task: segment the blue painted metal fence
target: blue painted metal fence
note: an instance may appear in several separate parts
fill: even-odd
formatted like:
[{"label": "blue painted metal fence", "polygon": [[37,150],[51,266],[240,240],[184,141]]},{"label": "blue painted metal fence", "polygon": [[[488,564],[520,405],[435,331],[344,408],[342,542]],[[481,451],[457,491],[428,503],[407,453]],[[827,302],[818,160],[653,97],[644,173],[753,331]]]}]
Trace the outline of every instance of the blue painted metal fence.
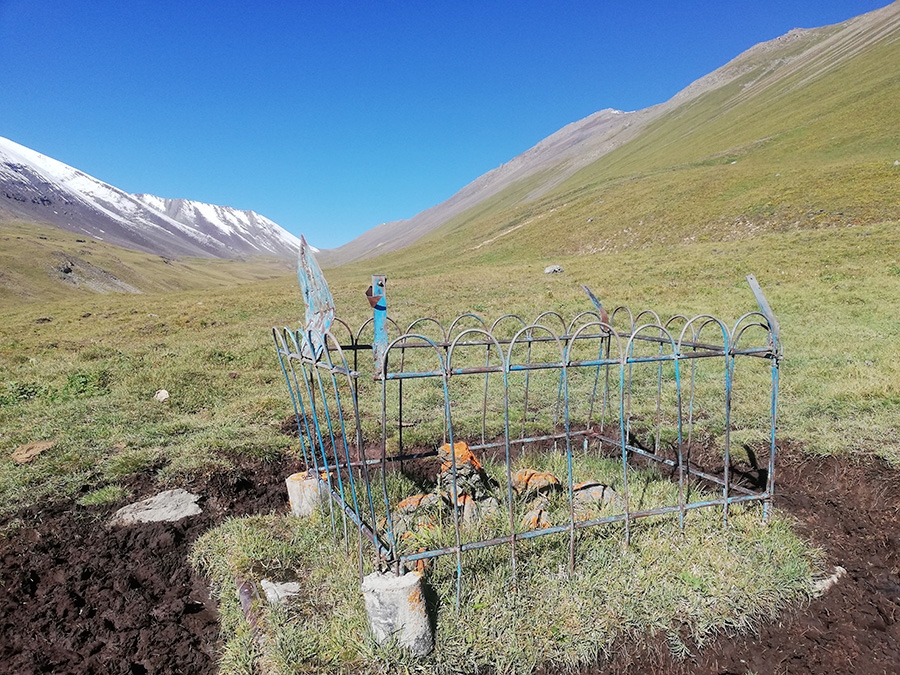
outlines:
[{"label": "blue painted metal fence", "polygon": [[[358,532],[361,571],[364,541],[370,544],[376,566],[402,572],[435,557],[455,556],[459,603],[464,558],[470,550],[507,545],[515,574],[517,542],[554,535],[568,538],[570,569],[575,566],[576,534],[583,529],[623,523],[626,543],[635,520],[670,514],[683,526],[688,513],[697,509],[720,509],[724,524],[733,505],[760,503],[762,517],[768,519],[775,489],[776,427],[781,346],[779,326],[755,278],[747,278],[760,310],[746,313],[730,326],[710,315],[661,317],[649,309],[635,314],[622,305],[608,312],[587,288],[591,307],[568,321],[556,312],[544,312],[531,321],[509,313],[489,323],[476,314],[464,314],[446,325],[433,318],[420,318],[402,329],[388,317],[384,276],[375,276],[368,294],[374,317],[354,331],[337,317],[324,329],[318,319],[303,329],[273,329],[279,360],[295,411],[302,455],[310,471],[328,489],[330,517],[336,529],[341,521],[345,540],[351,527]],[[391,472],[436,455],[442,443],[450,447],[448,469],[453,544],[409,550],[403,546],[397,495],[390,494]],[[552,449],[565,455],[566,475],[563,487],[569,505],[567,520],[528,530],[514,518],[513,465],[519,453]],[[508,532],[485,539],[466,537],[456,442],[465,441],[470,451],[494,458],[507,482],[497,490],[508,518]],[[589,453],[615,454],[620,465],[617,509],[598,517],[580,518],[575,514],[576,463]],[[629,488],[635,462],[657,467],[678,483],[678,501],[645,509]],[[735,415],[745,408],[752,410],[740,420],[741,451],[757,463],[736,473],[733,463]],[[721,468],[703,469],[690,456],[713,446]],[[753,383],[735,404],[737,363]],[[333,306],[325,286],[317,301]],[[464,398],[469,412],[457,412]],[[313,309],[307,316],[323,316]]]}]

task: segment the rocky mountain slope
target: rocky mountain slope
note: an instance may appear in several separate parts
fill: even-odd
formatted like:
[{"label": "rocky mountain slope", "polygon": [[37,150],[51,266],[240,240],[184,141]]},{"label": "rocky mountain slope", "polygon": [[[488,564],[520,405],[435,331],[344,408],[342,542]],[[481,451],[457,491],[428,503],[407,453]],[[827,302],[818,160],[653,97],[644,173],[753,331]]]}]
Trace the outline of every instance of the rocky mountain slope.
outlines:
[{"label": "rocky mountain slope", "polygon": [[272,221],[254,212],[184,200],[170,200],[144,194],[132,195],[74,168],[0,136],[0,219],[52,224],[65,230],[130,249],[169,257],[190,256],[234,259],[255,255],[294,256],[299,246],[299,240]]}]

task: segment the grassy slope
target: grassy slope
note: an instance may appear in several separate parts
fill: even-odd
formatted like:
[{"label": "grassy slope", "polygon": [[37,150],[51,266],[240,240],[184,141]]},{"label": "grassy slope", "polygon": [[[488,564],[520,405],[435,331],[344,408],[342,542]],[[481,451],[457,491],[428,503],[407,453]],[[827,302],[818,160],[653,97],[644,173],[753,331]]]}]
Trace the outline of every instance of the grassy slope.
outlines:
[{"label": "grassy slope", "polygon": [[[790,67],[770,75],[767,63],[774,57],[798,56],[812,43],[791,44],[774,54],[752,56],[743,75],[730,85],[700,96],[653,123],[640,137],[609,154],[539,201],[511,206],[513,194],[501,194],[403,251],[329,272],[336,280],[375,271],[388,273],[393,287],[414,288],[410,302],[421,312],[445,317],[457,310],[485,308],[490,315],[517,308],[532,316],[552,306],[585,307],[578,284],[589,283],[607,302],[669,313],[711,312],[732,319],[756,307],[743,279],[751,271],[760,279],[782,324],[786,353],[781,433],[815,452],[870,451],[900,463],[894,420],[900,409],[900,374],[892,356],[900,347],[900,323],[892,303],[900,288],[900,249],[896,241],[900,178],[900,108],[900,41],[895,33],[823,72],[821,63],[834,61],[836,50],[824,42],[817,60],[797,58]],[[564,277],[541,277],[543,267],[554,262],[566,267]],[[828,40],[837,30],[821,28],[810,40]]]},{"label": "grassy slope", "polygon": [[[291,266],[287,261],[265,258],[247,261],[231,261],[199,258],[168,260],[158,256],[125,249],[89,238],[84,238],[55,227],[15,221],[0,223],[0,307],[12,307],[23,302],[40,302],[71,297],[89,298],[97,293],[85,284],[85,278],[108,293],[121,283],[144,292],[176,291],[209,287],[231,286],[236,283],[263,279],[284,274]],[[66,275],[58,270],[66,265],[74,271]]]},{"label": "grassy slope", "polygon": [[[820,73],[821,60],[800,61],[791,68],[767,77],[768,65],[759,59],[749,61],[750,69],[734,82],[686,103],[654,123],[638,137],[587,167],[542,199],[510,207],[512,193],[498,195],[475,212],[464,213],[433,234],[387,260],[412,267],[440,267],[450,253],[455,263],[482,264],[517,258],[613,252],[693,240],[730,240],[765,232],[900,219],[900,201],[897,197],[900,168],[892,164],[900,158],[900,111],[895,104],[900,95],[900,40],[884,40]],[[509,233],[478,249],[473,247],[503,232]],[[790,55],[796,46],[768,58]]]}]

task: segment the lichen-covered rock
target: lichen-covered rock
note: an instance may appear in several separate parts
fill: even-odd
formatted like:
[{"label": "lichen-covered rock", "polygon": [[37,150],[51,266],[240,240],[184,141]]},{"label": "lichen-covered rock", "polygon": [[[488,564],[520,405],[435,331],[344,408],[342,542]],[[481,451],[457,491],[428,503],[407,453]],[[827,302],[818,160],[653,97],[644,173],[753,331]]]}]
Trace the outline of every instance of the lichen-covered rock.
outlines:
[{"label": "lichen-covered rock", "polygon": [[438,456],[442,461],[441,472],[447,472],[451,471],[455,460],[456,469],[458,474],[469,473],[476,473],[482,469],[482,465],[474,454],[470,449],[467,443],[461,441],[453,444],[452,450],[449,443],[443,444],[438,451]]},{"label": "lichen-covered rock", "polygon": [[546,493],[561,489],[560,481],[551,472],[539,472],[533,469],[527,468],[516,471],[511,478],[513,490],[519,495],[525,495],[537,493]]},{"label": "lichen-covered rock", "polygon": [[438,477],[438,485],[453,493],[454,489],[457,494],[468,494],[476,498],[484,494],[490,494],[498,484],[486,473],[478,459],[465,442],[456,442],[451,449],[450,444],[443,444],[438,451],[438,455],[442,462],[441,471]]},{"label": "lichen-covered rock", "polygon": [[397,506],[398,510],[402,513],[410,514],[426,508],[438,505],[441,500],[440,495],[433,493],[427,494],[417,494],[406,498],[399,502]]},{"label": "lichen-covered rock", "polygon": [[533,508],[524,515],[521,522],[522,526],[530,530],[541,529],[551,526],[551,522],[545,510],[541,508]]}]

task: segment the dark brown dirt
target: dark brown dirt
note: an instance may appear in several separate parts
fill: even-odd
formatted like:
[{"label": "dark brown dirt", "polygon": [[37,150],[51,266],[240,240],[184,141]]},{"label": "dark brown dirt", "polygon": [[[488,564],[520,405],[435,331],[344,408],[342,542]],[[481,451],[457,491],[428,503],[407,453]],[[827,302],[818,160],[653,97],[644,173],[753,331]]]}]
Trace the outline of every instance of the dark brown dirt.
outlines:
[{"label": "dark brown dirt", "polygon": [[777,623],[760,626],[755,636],[722,636],[683,661],[673,659],[663,641],[657,641],[648,648],[625,648],[610,662],[590,673],[662,673],[702,675],[787,674],[793,675],[850,674],[859,675],[900,673],[900,474],[874,459],[854,463],[845,458],[805,458],[794,452],[782,452],[776,470],[776,504],[794,516],[800,533],[824,552],[829,570],[839,564],[848,572],[832,589],[806,606],[791,611]]},{"label": "dark brown dirt", "polygon": [[[184,487],[202,495],[203,514],[173,523],[152,523],[110,529],[105,524],[117,507],[91,508],[64,502],[29,508],[15,515],[24,524],[0,543],[0,673],[23,675],[34,673],[74,673],[121,674],[164,673],[204,674],[216,672],[219,627],[215,605],[202,579],[194,575],[187,561],[191,544],[199,535],[228,516],[286,508],[283,478],[297,468],[296,463],[278,462],[196,481]],[[135,498],[151,496],[161,489],[145,478],[131,485]]]},{"label": "dark brown dirt", "polygon": [[[0,544],[0,673],[214,673],[218,646],[217,614],[202,579],[193,574],[186,560],[191,544],[200,534],[228,516],[287,508],[282,478],[301,467],[295,460],[245,466],[241,471],[205,478],[185,487],[203,495],[204,514],[172,524],[150,524],[110,530],[104,525],[115,508],[92,509],[65,502],[26,509],[16,515],[24,524]],[[900,473],[873,461],[857,464],[844,459],[811,459],[789,450],[778,459],[777,505],[795,516],[801,533],[825,552],[828,564],[846,567],[848,574],[828,594],[786,614],[778,624],[761,626],[755,636],[723,636],[683,661],[674,660],[661,639],[642,647],[624,645],[611,662],[585,670],[586,674],[615,673],[781,674],[900,673]],[[158,491],[144,478],[130,486],[138,498]]]}]

